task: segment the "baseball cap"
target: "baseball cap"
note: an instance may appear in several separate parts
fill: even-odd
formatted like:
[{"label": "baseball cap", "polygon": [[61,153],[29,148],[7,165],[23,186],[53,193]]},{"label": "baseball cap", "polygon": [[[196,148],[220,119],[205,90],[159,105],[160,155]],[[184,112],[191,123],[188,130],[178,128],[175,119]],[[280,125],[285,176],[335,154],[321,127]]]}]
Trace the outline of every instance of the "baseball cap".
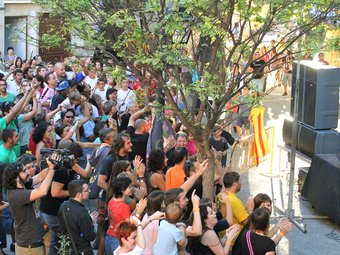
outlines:
[{"label": "baseball cap", "polygon": [[69,84],[70,83],[66,80],[63,80],[57,85],[56,90],[57,91],[61,91],[66,89],[70,87]]}]

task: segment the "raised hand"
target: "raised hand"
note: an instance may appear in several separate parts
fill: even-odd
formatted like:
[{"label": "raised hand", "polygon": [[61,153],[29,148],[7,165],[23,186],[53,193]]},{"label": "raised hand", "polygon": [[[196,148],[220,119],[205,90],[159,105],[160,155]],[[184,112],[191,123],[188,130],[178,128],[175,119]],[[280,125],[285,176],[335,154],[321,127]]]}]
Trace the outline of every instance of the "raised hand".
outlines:
[{"label": "raised hand", "polygon": [[38,79],[34,78],[32,81],[32,88],[35,90],[39,89],[40,85],[40,82],[36,80]]},{"label": "raised hand", "polygon": [[227,239],[227,242],[232,242],[232,240],[236,237],[238,232],[239,232],[240,228],[241,228],[239,224],[236,224],[230,227],[226,230],[226,234],[225,235]]},{"label": "raised hand", "polygon": [[137,225],[141,223],[140,219],[139,218],[135,216],[131,216],[130,218],[130,222],[135,225]]},{"label": "raised hand", "polygon": [[136,172],[139,178],[140,177],[144,177],[146,167],[144,163],[142,163],[139,165],[140,166],[136,168]]},{"label": "raised hand", "polygon": [[156,212],[153,214],[152,214],[150,218],[152,219],[150,220],[157,220],[164,219],[165,217],[165,213],[163,212],[158,211]]},{"label": "raised hand", "polygon": [[136,199],[140,201],[142,199],[147,195],[147,190],[145,188],[141,187],[140,187],[135,190],[135,194],[134,194]]},{"label": "raised hand", "polygon": [[220,195],[220,201],[225,204],[230,203],[229,197],[228,196],[228,192],[226,191],[222,191]]},{"label": "raised hand", "polygon": [[193,208],[199,208],[199,202],[200,198],[195,194],[196,190],[193,190],[191,197],[191,201],[192,201]]},{"label": "raised hand", "polygon": [[206,170],[208,167],[208,159],[205,160],[201,163],[199,165],[198,173],[203,174]]},{"label": "raised hand", "polygon": [[284,218],[279,221],[279,227],[281,235],[285,235],[291,231],[293,227],[293,224],[286,218]]},{"label": "raised hand", "polygon": [[136,213],[140,215],[143,213],[147,205],[147,198],[144,198],[140,200],[136,205]]}]

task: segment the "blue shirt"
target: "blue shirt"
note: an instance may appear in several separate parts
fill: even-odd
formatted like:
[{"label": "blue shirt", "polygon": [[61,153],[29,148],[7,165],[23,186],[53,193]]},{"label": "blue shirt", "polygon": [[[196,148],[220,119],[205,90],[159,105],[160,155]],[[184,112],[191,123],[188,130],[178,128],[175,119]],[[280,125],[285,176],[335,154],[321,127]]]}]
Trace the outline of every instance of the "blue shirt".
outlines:
[{"label": "blue shirt", "polygon": [[177,255],[178,253],[177,243],[183,239],[183,235],[181,230],[174,225],[176,224],[172,224],[165,220],[163,220],[162,222],[161,220],[158,230],[158,235],[157,240],[153,248],[154,255]]}]

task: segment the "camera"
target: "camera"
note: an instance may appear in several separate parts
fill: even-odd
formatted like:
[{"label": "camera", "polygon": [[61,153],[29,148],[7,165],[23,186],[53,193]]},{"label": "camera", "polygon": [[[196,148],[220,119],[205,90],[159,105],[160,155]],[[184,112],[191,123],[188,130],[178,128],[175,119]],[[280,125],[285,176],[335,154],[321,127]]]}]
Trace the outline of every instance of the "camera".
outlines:
[{"label": "camera", "polygon": [[49,159],[54,165],[58,165],[58,164],[65,167],[66,168],[71,168],[73,167],[75,163],[75,159],[73,155],[71,154],[69,150],[65,149],[56,149],[42,148],[40,151],[40,152],[43,157],[47,157],[53,154],[54,153],[61,157],[60,161],[57,161],[50,158]]}]

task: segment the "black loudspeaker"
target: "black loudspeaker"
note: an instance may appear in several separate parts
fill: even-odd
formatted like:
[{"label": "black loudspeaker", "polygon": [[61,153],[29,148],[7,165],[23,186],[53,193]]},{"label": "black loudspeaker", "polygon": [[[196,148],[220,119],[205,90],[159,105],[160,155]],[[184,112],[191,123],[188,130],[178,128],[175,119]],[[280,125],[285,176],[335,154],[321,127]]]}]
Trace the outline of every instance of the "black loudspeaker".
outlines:
[{"label": "black loudspeaker", "polygon": [[[300,70],[300,86],[299,95],[298,116],[298,120],[308,126],[315,129],[326,129],[337,128],[338,118],[339,93],[340,77],[340,68],[328,65],[321,64],[313,61],[301,61]],[[292,117],[294,112],[294,99],[296,87],[297,66],[297,62],[293,62],[292,85],[292,93],[291,108],[290,112]]]},{"label": "black loudspeaker", "polygon": [[340,224],[340,159],[335,155],[325,154],[323,155],[314,155],[312,162],[304,183],[301,195],[309,200],[309,201],[317,211],[324,215],[328,216],[334,221],[338,224]]},{"label": "black loudspeaker", "polygon": [[[297,133],[298,135],[296,143],[296,149],[309,157],[313,157],[314,154],[335,154],[340,151],[340,133],[334,130],[315,130],[299,122],[297,124]],[[292,142],[292,121],[285,119],[283,127],[283,140],[287,146],[291,146]]]}]

